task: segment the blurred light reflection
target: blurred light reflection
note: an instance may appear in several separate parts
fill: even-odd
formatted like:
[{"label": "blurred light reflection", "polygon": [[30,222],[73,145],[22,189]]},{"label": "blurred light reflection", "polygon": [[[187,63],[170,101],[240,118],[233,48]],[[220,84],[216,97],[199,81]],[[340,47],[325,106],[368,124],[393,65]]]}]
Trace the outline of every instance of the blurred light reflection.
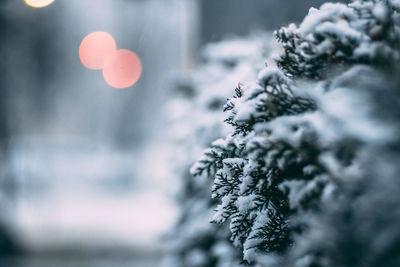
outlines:
[{"label": "blurred light reflection", "polygon": [[86,68],[97,70],[102,69],[107,58],[116,51],[117,47],[116,43],[113,37],[108,33],[99,31],[91,33],[84,38],[81,43],[79,49],[79,56],[82,63]]},{"label": "blurred light reflection", "polygon": [[141,75],[142,70],[142,66],[139,58],[136,54],[129,50],[123,49],[117,51],[108,57],[104,65],[103,70],[103,76],[106,82],[111,86],[117,88],[126,88],[131,86],[137,82]]},{"label": "blurred light reflection", "polygon": [[54,2],[54,0],[25,0],[25,3],[29,6],[36,8],[42,8],[47,6]]}]

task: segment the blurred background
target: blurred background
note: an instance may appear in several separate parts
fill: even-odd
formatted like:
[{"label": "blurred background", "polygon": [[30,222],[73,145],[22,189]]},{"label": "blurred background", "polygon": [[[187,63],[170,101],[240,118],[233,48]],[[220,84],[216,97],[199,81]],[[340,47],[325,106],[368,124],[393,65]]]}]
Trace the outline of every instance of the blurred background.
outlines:
[{"label": "blurred background", "polygon": [[[168,153],[160,153],[160,144],[168,141],[163,134],[166,126],[163,105],[176,96],[168,89],[170,78],[191,73],[202,60],[200,50],[206,43],[219,41],[230,36],[245,36],[256,30],[271,31],[289,22],[299,22],[310,6],[318,6],[324,1],[274,0],[57,0],[45,8],[32,8],[22,0],[1,0],[0,8],[0,186],[0,266],[153,266],[159,261],[163,235],[173,225],[179,212],[174,197],[179,187],[179,180],[168,176]],[[95,31],[105,31],[113,35],[119,49],[130,49],[140,57],[143,67],[142,77],[134,86],[121,90],[113,88],[105,83],[100,72],[85,69],[79,60],[78,51],[81,40],[88,34]],[[169,146],[170,155],[174,154],[174,147]]]}]

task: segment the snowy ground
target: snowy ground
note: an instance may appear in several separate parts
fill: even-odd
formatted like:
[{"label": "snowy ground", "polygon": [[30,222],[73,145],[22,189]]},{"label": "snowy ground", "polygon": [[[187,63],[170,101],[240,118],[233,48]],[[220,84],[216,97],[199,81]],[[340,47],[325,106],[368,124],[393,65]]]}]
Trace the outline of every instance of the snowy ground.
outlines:
[{"label": "snowy ground", "polygon": [[150,267],[157,266],[159,259],[159,255],[151,255],[151,254],[143,256],[121,255],[120,254],[107,256],[97,255],[74,255],[50,256],[40,255],[36,256],[4,259],[0,260],[0,266],[15,267],[91,267]]},{"label": "snowy ground", "polygon": [[[26,251],[37,256],[14,259],[12,265],[7,264],[3,266],[153,266],[154,261],[158,259],[159,237],[170,228],[175,218],[176,208],[157,179],[143,180],[147,177],[138,177],[138,166],[147,160],[136,153],[89,146],[87,141],[73,140],[74,146],[66,145],[59,141],[55,142],[28,139],[18,141],[13,150],[11,169],[17,183],[12,203],[15,207],[15,213],[10,216],[16,225],[14,231]],[[139,246],[141,251],[137,252]]]}]

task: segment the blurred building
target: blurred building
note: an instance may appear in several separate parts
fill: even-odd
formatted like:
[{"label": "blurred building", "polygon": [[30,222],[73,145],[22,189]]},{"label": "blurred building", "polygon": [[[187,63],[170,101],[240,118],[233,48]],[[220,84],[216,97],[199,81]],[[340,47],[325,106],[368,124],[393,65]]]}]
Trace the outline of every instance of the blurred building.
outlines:
[{"label": "blurred building", "polygon": [[[0,252],[4,252],[10,235],[25,251],[45,253],[50,252],[98,250],[130,248],[129,253],[137,249],[138,242],[147,249],[152,246],[158,235],[172,223],[173,208],[162,187],[153,185],[156,181],[144,178],[141,169],[143,151],[156,130],[159,119],[159,108],[167,96],[164,91],[165,81],[169,75],[179,72],[190,65],[189,53],[192,40],[188,34],[198,35],[189,28],[195,9],[185,2],[178,0],[153,0],[147,1],[111,0],[91,1],[71,0],[67,1],[57,0],[46,8],[34,9],[25,5],[23,1],[5,0],[0,3],[1,66],[0,117],[1,166],[0,208],[2,220],[6,226],[4,239],[0,229]],[[78,56],[79,43],[87,34],[98,30],[110,32],[117,42],[119,49],[130,49],[140,56],[143,66],[143,75],[134,87],[123,90],[117,90],[105,84],[100,71],[92,71],[83,67]]]}]

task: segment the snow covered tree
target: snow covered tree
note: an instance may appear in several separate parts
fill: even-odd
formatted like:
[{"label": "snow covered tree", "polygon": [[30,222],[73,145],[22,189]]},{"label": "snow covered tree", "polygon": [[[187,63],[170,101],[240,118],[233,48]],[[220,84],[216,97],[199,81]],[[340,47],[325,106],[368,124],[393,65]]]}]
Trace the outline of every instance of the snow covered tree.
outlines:
[{"label": "snow covered tree", "polygon": [[397,13],[399,6],[399,1],[378,0],[374,1],[368,0],[364,1],[356,1],[348,5],[337,3],[325,3],[320,9],[311,8],[308,15],[298,28],[294,23],[277,31],[277,37],[281,42],[285,52],[277,61],[278,66],[284,70],[286,74],[292,77],[316,79],[323,79],[331,76],[336,68],[342,69],[357,64],[371,64],[389,69],[393,67],[399,60],[398,48],[399,42]]},{"label": "snow covered tree", "polygon": [[311,179],[322,171],[317,161],[315,150],[315,135],[304,127],[286,124],[274,125],[274,121],[280,117],[295,116],[315,109],[315,104],[310,100],[304,97],[296,95],[291,88],[291,82],[277,69],[271,67],[261,73],[258,84],[251,84],[246,87],[237,88],[235,97],[228,101],[224,109],[230,113],[225,121],[234,127],[234,131],[225,139],[220,139],[214,142],[204,155],[192,169],[192,173],[197,176],[204,174],[215,174],[212,197],[222,199],[213,218],[213,222],[222,223],[228,219],[231,220],[230,227],[234,244],[238,246],[243,246],[245,252],[244,259],[249,261],[253,260],[254,252],[258,250],[263,251],[284,251],[291,243],[288,231],[287,219],[292,212],[285,194],[279,187],[286,179]]},{"label": "snow covered tree", "polygon": [[[362,262],[368,262],[369,266],[391,266],[378,259],[368,259],[368,247],[364,246],[358,262],[351,258],[351,252],[339,247],[345,238],[339,227],[349,232],[363,219],[367,219],[375,204],[387,202],[383,191],[375,192],[376,199],[366,201],[367,196],[374,188],[362,185],[373,179],[369,170],[377,151],[396,156],[389,161],[395,163],[398,144],[398,125],[393,126],[389,123],[398,123],[391,112],[398,98],[395,85],[382,83],[386,79],[393,79],[393,71],[400,62],[400,1],[359,0],[348,4],[323,4],[320,9],[313,8],[299,26],[292,24],[275,32],[283,48],[283,52],[276,61],[277,67],[271,66],[261,71],[256,82],[237,86],[234,97],[225,104],[226,122],[234,128],[226,138],[216,140],[191,169],[192,175],[213,177],[212,199],[220,200],[211,221],[218,223],[230,222],[231,239],[236,246],[243,248],[244,260],[271,266],[275,263],[280,266],[364,266]],[[400,239],[387,241],[392,257]],[[379,225],[379,220],[375,219],[366,226],[372,235],[373,225]],[[355,234],[358,242],[362,243],[372,238]],[[332,234],[336,243],[321,247]],[[346,205],[357,199],[361,210]],[[387,101],[375,101],[385,93],[391,95]],[[382,217],[384,222],[389,222],[391,218],[400,219],[394,215]],[[379,182],[374,184],[380,189],[386,188]],[[348,243],[352,250],[359,248]],[[392,176],[395,171],[381,176]],[[391,163],[391,169],[396,170],[395,165]],[[374,101],[388,104],[377,105]],[[382,231],[383,240],[387,231]],[[329,220],[337,214],[336,220]],[[312,239],[319,240],[313,245]],[[385,110],[378,113],[372,111]]]},{"label": "snow covered tree", "polygon": [[170,176],[178,176],[181,181],[181,187],[177,199],[181,212],[176,226],[170,234],[169,250],[164,260],[164,266],[221,266],[238,266],[242,260],[240,249],[234,248],[229,240],[229,229],[225,226],[221,226],[208,223],[216,202],[209,197],[213,181],[205,177],[198,177],[194,179],[189,172],[190,167],[201,154],[203,149],[210,145],[213,140],[226,135],[230,130],[229,125],[223,123],[224,114],[220,111],[231,92],[231,88],[241,82],[254,80],[257,76],[257,72],[264,66],[264,57],[275,47],[270,47],[273,34],[259,33],[253,34],[246,38],[231,38],[220,42],[207,45],[203,52],[203,63],[187,77],[180,77],[173,85],[173,93],[176,97],[167,104],[168,128],[169,143],[173,143],[172,153],[176,155],[186,155],[182,157],[173,157],[172,165],[173,169]]},{"label": "snow covered tree", "polygon": [[[394,76],[398,71],[398,67],[389,72],[383,72],[378,69],[365,66],[357,66],[336,78],[330,91],[318,98],[322,110],[310,115],[309,124],[318,132],[321,143],[330,144],[332,148],[326,150],[319,156],[331,176],[328,193],[320,200],[320,211],[304,212],[292,220],[305,226],[301,232],[294,235],[295,244],[289,253],[276,262],[278,266],[398,266],[400,262],[400,233],[398,227],[400,217],[395,207],[400,203],[400,184],[397,178],[399,169],[400,151],[399,147],[400,115],[397,108],[399,96],[399,79]],[[340,155],[347,155],[347,165],[338,164]],[[340,144],[345,144],[349,153],[339,152]],[[296,183],[290,188],[295,189]]]}]

